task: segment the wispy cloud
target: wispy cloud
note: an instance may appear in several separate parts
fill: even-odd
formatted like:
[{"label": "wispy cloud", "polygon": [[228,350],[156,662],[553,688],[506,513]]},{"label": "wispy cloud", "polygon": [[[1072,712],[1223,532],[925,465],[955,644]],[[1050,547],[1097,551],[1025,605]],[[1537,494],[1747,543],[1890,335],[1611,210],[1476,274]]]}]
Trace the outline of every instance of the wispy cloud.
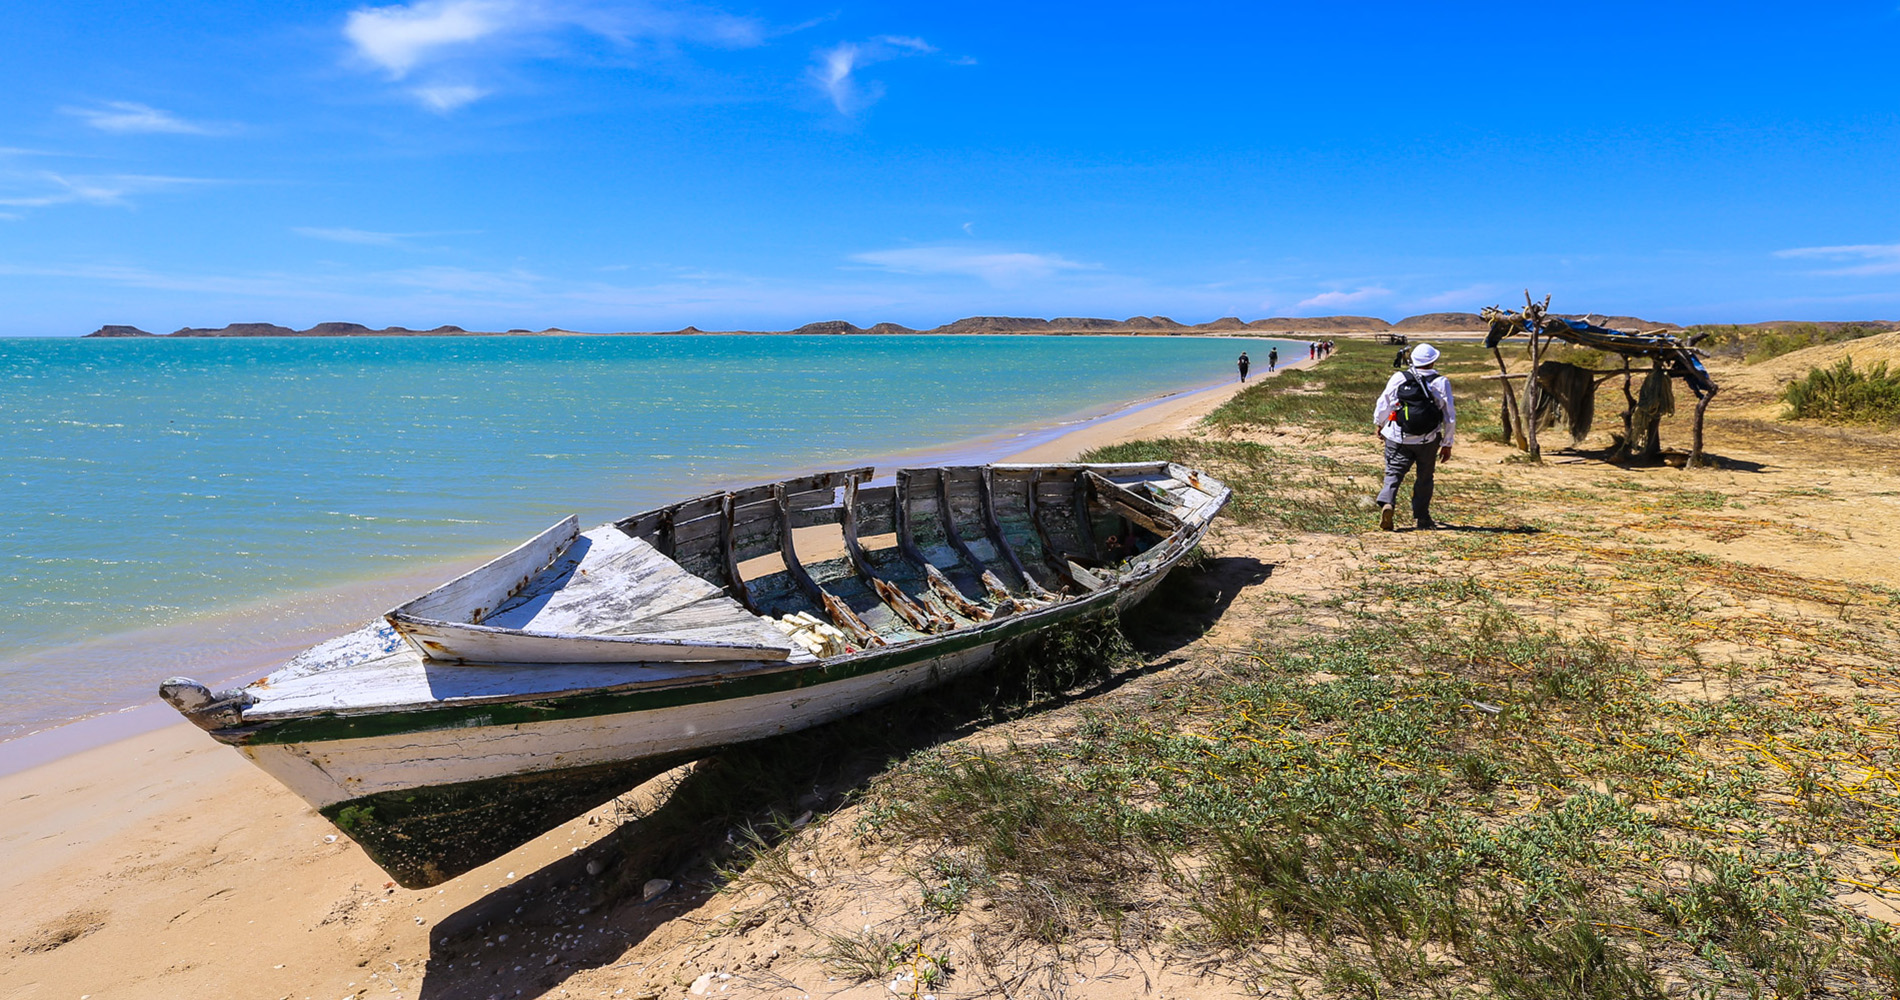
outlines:
[{"label": "wispy cloud", "polygon": [[956,275],[976,278],[997,286],[1007,287],[1031,281],[1046,280],[1066,272],[1093,270],[1094,266],[1067,259],[1059,255],[1022,252],[974,250],[966,247],[924,246],[867,252],[851,255],[852,261],[894,273],[914,275]]},{"label": "wispy cloud", "polygon": [[1372,287],[1361,287],[1352,291],[1332,291],[1318,294],[1298,302],[1295,308],[1300,310],[1323,309],[1331,309],[1355,305],[1387,297],[1392,293],[1384,287]]},{"label": "wispy cloud", "polygon": [[209,135],[218,132],[218,128],[205,124],[184,120],[169,112],[136,102],[113,101],[92,107],[64,107],[62,112],[79,118],[92,128],[112,133],[156,133]]},{"label": "wispy cloud", "polygon": [[1795,248],[1777,251],[1774,256],[1782,258],[1808,258],[1839,261],[1864,261],[1864,263],[1818,271],[1824,275],[1849,276],[1866,276],[1900,274],[1900,244],[1860,244],[1849,245]]},{"label": "wispy cloud", "polygon": [[488,94],[487,90],[467,84],[438,84],[413,88],[410,92],[429,109],[440,114],[451,112]]},{"label": "wispy cloud", "polygon": [[495,92],[492,84],[483,81],[500,61],[525,55],[547,56],[561,52],[552,40],[562,32],[583,33],[626,48],[645,42],[690,42],[723,47],[745,47],[764,43],[765,29],[756,20],[683,6],[649,5],[626,6],[588,0],[417,0],[413,3],[357,8],[347,16],[342,32],[358,58],[394,82],[416,81],[403,91],[433,112],[448,113]]},{"label": "wispy cloud", "polygon": [[209,179],[129,174],[97,175],[70,175],[46,170],[14,178],[0,177],[0,206],[32,208],[78,203],[106,206],[129,205],[128,196],[137,193],[186,186],[218,183]]},{"label": "wispy cloud", "polygon": [[319,240],[356,245],[375,246],[404,246],[406,240],[421,234],[392,233],[369,231],[345,227],[293,227],[292,231],[299,235]]},{"label": "wispy cloud", "polygon": [[921,38],[910,36],[882,35],[865,42],[846,42],[818,51],[809,73],[811,81],[827,94],[834,106],[841,114],[852,115],[875,103],[884,93],[883,83],[876,81],[860,82],[855,73],[864,67],[906,56],[933,53],[938,50]]}]

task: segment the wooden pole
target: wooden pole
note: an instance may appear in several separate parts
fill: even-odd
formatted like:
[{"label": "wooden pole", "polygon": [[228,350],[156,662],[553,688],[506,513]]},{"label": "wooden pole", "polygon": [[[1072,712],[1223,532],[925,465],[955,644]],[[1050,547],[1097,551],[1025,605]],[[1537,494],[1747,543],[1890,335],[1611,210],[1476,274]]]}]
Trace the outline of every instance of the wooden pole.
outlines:
[{"label": "wooden pole", "polygon": [[1528,446],[1522,430],[1522,422],[1519,416],[1515,389],[1510,384],[1508,367],[1499,348],[1493,347],[1494,355],[1500,369],[1500,376],[1505,383],[1503,388],[1504,410],[1507,426],[1506,430],[1512,444],[1520,450],[1528,450]]},{"label": "wooden pole", "polygon": [[1612,459],[1618,461],[1626,460],[1634,453],[1633,428],[1633,417],[1635,400],[1632,389],[1632,371],[1628,354],[1622,356],[1624,381],[1623,390],[1626,400],[1626,407],[1623,417],[1624,433],[1622,443],[1618,454]]},{"label": "wooden pole", "polygon": [[1685,468],[1696,468],[1702,466],[1704,437],[1704,419],[1706,410],[1717,390],[1712,384],[1709,391],[1701,397],[1696,406],[1692,434],[1692,447]]},{"label": "wooden pole", "polygon": [[1532,460],[1541,462],[1541,450],[1537,436],[1537,413],[1539,390],[1537,375],[1541,361],[1541,340],[1539,327],[1534,327],[1530,330],[1532,359],[1530,376],[1526,381],[1524,405],[1521,412],[1527,439],[1526,449]]},{"label": "wooden pole", "polygon": [[[1645,441],[1643,446],[1642,457],[1643,461],[1659,461],[1661,457],[1660,430],[1660,413],[1650,422],[1646,430]],[[1659,358],[1653,361],[1652,372],[1659,374],[1662,370],[1662,364]]]}]

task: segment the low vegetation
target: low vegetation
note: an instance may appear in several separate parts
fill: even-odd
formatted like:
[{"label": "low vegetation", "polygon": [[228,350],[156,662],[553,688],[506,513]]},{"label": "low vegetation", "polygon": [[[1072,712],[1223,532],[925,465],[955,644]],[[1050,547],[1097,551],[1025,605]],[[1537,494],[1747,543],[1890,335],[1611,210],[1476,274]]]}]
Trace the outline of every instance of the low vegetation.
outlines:
[{"label": "low vegetation", "polygon": [[[1410,349],[1379,345],[1364,341],[1341,341],[1334,355],[1316,368],[1292,371],[1249,387],[1209,417],[1208,423],[1218,433],[1248,427],[1296,426],[1303,429],[1372,434],[1371,405],[1395,369],[1395,355]],[[1475,343],[1443,343],[1438,369],[1454,379],[1459,390],[1460,430],[1482,431],[1487,422],[1495,430],[1498,393],[1494,385],[1468,376],[1494,371],[1491,353]]]},{"label": "low vegetation", "polygon": [[1787,415],[1792,418],[1812,419],[1835,423],[1850,423],[1900,426],[1900,371],[1890,371],[1884,360],[1864,369],[1857,368],[1850,357],[1843,357],[1832,368],[1812,368],[1809,374],[1789,384],[1782,395],[1788,406]]},{"label": "low vegetation", "polygon": [[[1900,595],[1627,544],[1597,527],[1506,513],[1550,496],[1466,480],[1456,501],[1491,525],[1487,532],[1440,537],[1427,556],[1372,556],[1322,601],[1292,602],[1247,649],[1231,649],[1210,668],[1150,687],[1140,698],[1097,699],[1061,737],[974,750],[952,742],[920,752],[871,785],[862,833],[910,855],[919,873],[920,910],[946,921],[980,908],[983,931],[1062,955],[1092,941],[1122,948],[1165,947],[1273,995],[1538,997],[1900,997],[1900,951],[1893,929],[1841,904],[1851,892],[1900,902],[1900,793],[1891,758],[1900,694],[1900,633],[1882,624],[1900,609]],[[1357,432],[1390,360],[1362,348],[1335,369],[1290,375],[1243,394],[1213,421],[1227,436],[1129,443],[1088,456],[1101,461],[1183,456],[1238,485],[1236,519],[1284,532],[1356,533],[1370,523],[1360,502],[1376,469],[1251,439],[1257,431],[1297,423]],[[1721,494],[1688,486],[1628,492],[1615,482],[1577,486],[1559,500],[1665,521],[1726,506]],[[1351,387],[1347,406],[1307,395],[1299,380]],[[1744,649],[1719,659],[1705,651],[1715,635]]]},{"label": "low vegetation", "polygon": [[[1200,968],[1217,995],[1566,998],[1900,997],[1900,942],[1893,927],[1864,915],[1900,906],[1900,625],[1900,591],[1735,563],[1651,543],[1691,518],[1712,533],[1749,530],[1743,502],[1702,477],[1665,483],[1581,474],[1554,481],[1465,473],[1440,497],[1441,520],[1482,529],[1436,533],[1425,546],[1375,535],[1367,503],[1379,473],[1367,403],[1391,371],[1392,349],[1351,342],[1318,370],[1290,372],[1238,394],[1201,435],[1115,445],[1084,457],[1103,462],[1169,458],[1200,466],[1234,486],[1232,542],[1334,555],[1325,586],[1211,611],[1193,602],[1286,569],[1215,548],[1120,625],[1102,622],[1023,645],[992,675],[884,711],[728,755],[688,779],[686,817],[701,831],[728,829],[715,879],[758,889],[732,926],[804,921],[817,938],[811,954],[838,981],[884,982],[897,995],[1069,996],[1081,968],[1106,953],[1158,955],[1169,968]],[[812,852],[840,854],[839,840],[801,832],[793,793],[819,787],[817,810],[850,807],[851,871],[843,923],[825,914]],[[1457,379],[1464,435],[1494,429],[1498,384],[1472,378],[1495,365],[1476,345],[1451,345],[1441,366]],[[903,912],[860,924],[858,894],[869,892]],[[742,823],[733,803],[776,809]],[[1195,638],[1218,620],[1219,643]]]},{"label": "low vegetation", "polygon": [[1751,364],[1817,345],[1849,341],[1886,332],[1893,328],[1891,324],[1861,323],[1791,323],[1776,326],[1738,325],[1703,325],[1689,328],[1689,335],[1703,337],[1698,346],[1716,355],[1740,359]]}]

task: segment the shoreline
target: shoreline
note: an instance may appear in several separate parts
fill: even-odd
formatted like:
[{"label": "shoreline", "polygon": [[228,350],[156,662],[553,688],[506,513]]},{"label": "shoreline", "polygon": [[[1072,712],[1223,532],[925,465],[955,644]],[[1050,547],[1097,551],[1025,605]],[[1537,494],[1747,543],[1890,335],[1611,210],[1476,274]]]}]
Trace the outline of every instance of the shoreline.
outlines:
[{"label": "shoreline", "polygon": [[[287,633],[279,640],[248,647],[229,645],[215,653],[219,667],[214,671],[199,668],[198,677],[214,688],[235,684],[273,669],[300,650],[348,628],[362,618],[361,606],[382,607],[395,597],[449,579],[493,555],[486,551],[392,575],[355,581],[339,586],[283,595],[229,609],[197,615],[184,622],[117,633],[82,645],[130,656],[168,633],[186,638],[229,629],[235,624],[260,615],[291,618]],[[1236,379],[1171,391],[1067,415],[1052,422],[826,465],[827,469],[870,464],[881,470],[906,466],[1068,461],[1087,450],[1116,441],[1176,433],[1214,409],[1244,387]],[[108,703],[77,717],[41,723],[0,741],[0,777],[21,773],[82,751],[140,736],[179,721],[170,709],[149,698],[126,703]],[[1298,343],[1249,333],[1230,338]],[[785,477],[818,470],[814,467],[779,470]],[[1304,360],[1280,366],[1280,371],[1314,364]],[[1272,376],[1257,370],[1254,379]],[[339,605],[359,610],[338,612]]]},{"label": "shoreline", "polygon": [[[25,768],[0,773],[0,794],[8,819],[0,838],[10,858],[0,882],[12,897],[31,900],[0,915],[0,934],[22,949],[0,972],[0,993],[26,989],[26,995],[191,995],[205,998],[360,994],[363,987],[414,977],[408,956],[429,954],[437,929],[481,918],[523,878],[571,855],[614,828],[597,813],[575,818],[498,860],[432,890],[402,891],[317,813],[243,758],[156,703],[36,734],[43,745],[57,736],[92,736]],[[1065,461],[1101,444],[1181,432],[1244,388],[1237,380],[1132,403],[1036,442],[999,440],[994,460]],[[153,726],[99,743],[97,739],[134,715]],[[316,933],[284,934],[298,925]],[[1305,360],[1279,371],[1311,367]]]}]

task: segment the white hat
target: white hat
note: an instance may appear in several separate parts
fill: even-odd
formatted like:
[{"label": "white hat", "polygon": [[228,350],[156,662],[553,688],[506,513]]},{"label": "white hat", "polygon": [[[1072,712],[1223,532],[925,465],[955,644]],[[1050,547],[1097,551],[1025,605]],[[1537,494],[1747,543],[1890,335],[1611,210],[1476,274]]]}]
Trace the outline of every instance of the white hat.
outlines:
[{"label": "white hat", "polygon": [[1410,357],[1414,366],[1429,367],[1440,357],[1440,352],[1430,344],[1422,343],[1412,349]]}]

